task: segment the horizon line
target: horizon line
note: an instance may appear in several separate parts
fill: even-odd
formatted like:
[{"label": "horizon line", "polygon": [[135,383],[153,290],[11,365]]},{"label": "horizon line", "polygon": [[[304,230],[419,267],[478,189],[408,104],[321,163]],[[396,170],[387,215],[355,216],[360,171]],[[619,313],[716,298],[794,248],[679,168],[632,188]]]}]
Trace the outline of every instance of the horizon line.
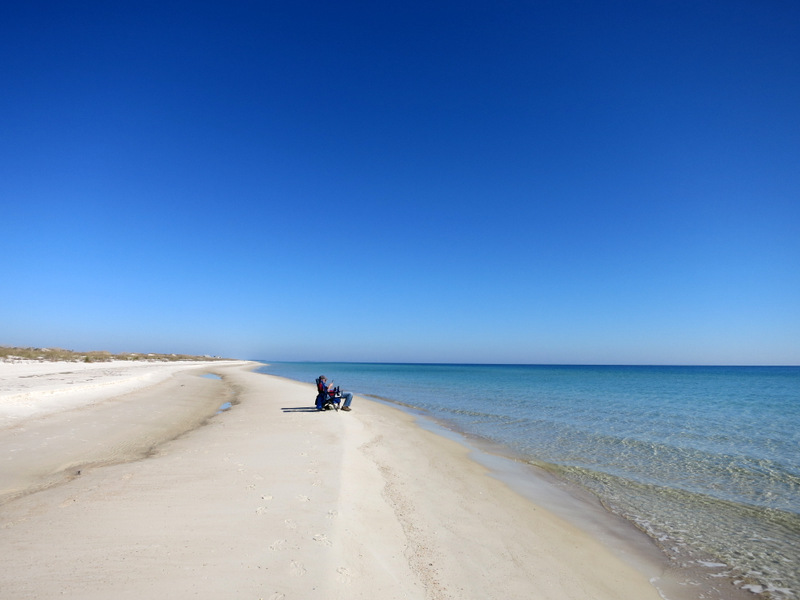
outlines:
[{"label": "horizon line", "polygon": [[758,368],[762,367],[773,368],[798,368],[800,364],[695,364],[673,363],[494,363],[456,362],[428,362],[418,361],[412,362],[390,361],[344,361],[322,360],[279,360],[257,359],[242,359],[264,363],[305,363],[328,364],[348,364],[430,366],[538,366],[561,367],[703,367],[726,368],[734,367],[749,368]]}]

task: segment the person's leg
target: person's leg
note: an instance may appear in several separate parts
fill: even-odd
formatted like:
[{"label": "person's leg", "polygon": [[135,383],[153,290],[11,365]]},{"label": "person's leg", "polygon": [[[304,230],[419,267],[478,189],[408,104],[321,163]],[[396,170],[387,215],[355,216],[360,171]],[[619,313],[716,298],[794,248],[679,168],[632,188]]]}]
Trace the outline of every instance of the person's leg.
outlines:
[{"label": "person's leg", "polygon": [[351,403],[353,395],[349,392],[342,392],[342,397],[344,401],[343,407],[349,407]]}]

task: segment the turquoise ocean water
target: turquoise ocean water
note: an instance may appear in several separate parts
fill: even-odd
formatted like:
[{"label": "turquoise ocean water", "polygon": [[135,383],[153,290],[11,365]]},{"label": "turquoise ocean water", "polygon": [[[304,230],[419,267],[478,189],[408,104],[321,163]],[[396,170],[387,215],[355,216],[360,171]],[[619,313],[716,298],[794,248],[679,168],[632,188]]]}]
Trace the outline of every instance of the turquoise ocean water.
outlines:
[{"label": "turquoise ocean water", "polygon": [[626,518],[651,537],[674,567],[704,571],[710,579],[724,579],[763,598],[800,598],[800,367],[678,367],[359,364],[353,363],[272,363],[258,370],[310,383],[322,373],[348,391],[413,407],[449,428],[482,439],[595,494],[609,511]]}]

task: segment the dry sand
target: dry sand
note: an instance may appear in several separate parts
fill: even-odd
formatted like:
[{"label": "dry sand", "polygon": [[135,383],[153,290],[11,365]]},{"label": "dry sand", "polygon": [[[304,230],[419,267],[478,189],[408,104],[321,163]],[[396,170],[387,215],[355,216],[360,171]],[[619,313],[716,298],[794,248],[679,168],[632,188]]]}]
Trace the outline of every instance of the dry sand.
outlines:
[{"label": "dry sand", "polygon": [[[249,364],[213,365],[179,369],[157,383],[85,405],[73,401],[59,409],[20,416],[0,429],[0,456],[15,463],[16,479],[32,486],[60,482],[35,492],[7,498],[0,508],[0,599],[99,598],[398,599],[659,599],[659,595],[644,576],[580,530],[514,492],[471,459],[465,446],[419,427],[409,414],[356,396],[351,413],[315,412],[313,386],[252,372]],[[134,451],[124,450],[165,419],[174,423],[152,439],[170,437],[182,426],[194,429],[170,441],[139,444]],[[100,426],[108,420],[136,423],[132,434],[116,427],[111,434]],[[53,445],[41,438],[71,428],[80,432]],[[0,400],[13,394],[13,377],[5,375]],[[233,409],[215,415],[207,410],[233,400]],[[166,415],[150,418],[158,406],[178,406]],[[48,464],[47,482],[41,473],[21,473]],[[222,380],[200,377],[203,372],[218,373]],[[37,458],[18,462],[19,453]],[[84,461],[88,446],[93,458]]]}]

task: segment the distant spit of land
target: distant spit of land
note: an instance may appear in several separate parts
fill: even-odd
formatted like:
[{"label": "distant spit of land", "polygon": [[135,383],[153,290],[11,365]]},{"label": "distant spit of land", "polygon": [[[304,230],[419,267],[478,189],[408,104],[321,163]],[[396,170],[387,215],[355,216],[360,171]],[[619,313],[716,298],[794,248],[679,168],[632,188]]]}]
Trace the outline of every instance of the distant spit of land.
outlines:
[{"label": "distant spit of land", "polygon": [[127,352],[114,354],[108,351],[88,351],[84,352],[57,348],[45,348],[0,346],[0,361],[33,360],[51,362],[59,361],[78,362],[108,362],[116,360],[141,361],[201,361],[230,360],[218,356],[156,353],[131,353]]}]

